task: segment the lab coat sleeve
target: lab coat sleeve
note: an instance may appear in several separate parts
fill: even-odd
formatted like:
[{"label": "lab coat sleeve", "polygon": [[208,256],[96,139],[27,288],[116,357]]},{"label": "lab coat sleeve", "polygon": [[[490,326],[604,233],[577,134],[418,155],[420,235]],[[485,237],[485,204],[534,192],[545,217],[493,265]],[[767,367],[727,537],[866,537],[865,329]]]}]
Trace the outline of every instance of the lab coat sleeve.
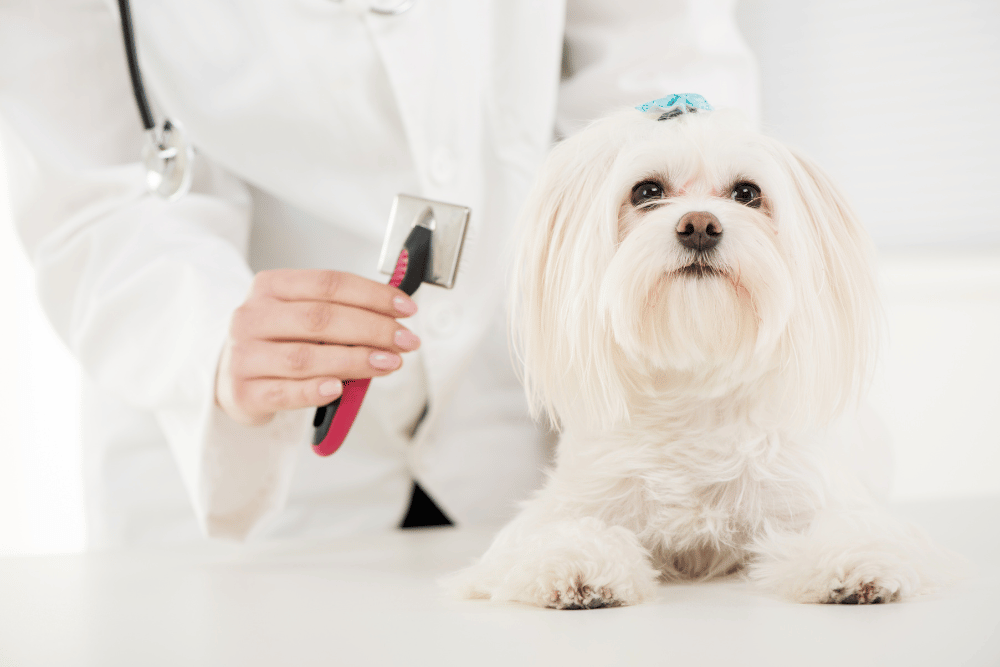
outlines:
[{"label": "lab coat sleeve", "polygon": [[0,140],[8,166],[13,217],[35,268],[38,295],[54,327],[95,383],[132,405],[154,413],[172,449],[201,526],[208,535],[243,538],[269,514],[279,510],[286,496],[296,447],[301,447],[310,426],[307,411],[287,412],[262,429],[243,427],[228,419],[214,404],[214,379],[231,312],[246,298],[252,278],[246,259],[250,221],[249,198],[241,182],[202,157],[191,194],[172,204],[145,193],[144,172],[138,161],[143,131],[132,98],[116,17],[101,2],[13,0],[0,9]]},{"label": "lab coat sleeve", "polygon": [[624,107],[631,107],[674,93],[700,93],[716,108],[734,107],[743,111],[752,124],[759,123],[759,78],[756,60],[739,30],[735,0],[623,0],[615,3],[602,0],[567,0],[567,7],[562,80],[557,115],[557,136],[569,136],[593,120]]}]

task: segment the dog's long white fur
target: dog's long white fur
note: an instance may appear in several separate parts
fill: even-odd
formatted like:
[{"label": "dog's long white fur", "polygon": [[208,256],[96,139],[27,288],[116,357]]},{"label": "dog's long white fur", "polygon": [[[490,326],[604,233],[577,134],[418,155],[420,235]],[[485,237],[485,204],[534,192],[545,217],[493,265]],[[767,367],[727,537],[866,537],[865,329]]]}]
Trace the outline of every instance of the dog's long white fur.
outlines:
[{"label": "dog's long white fur", "polygon": [[[543,487],[475,565],[457,574],[448,584],[461,595],[565,608],[634,604],[652,597],[658,579],[711,577],[743,568],[762,586],[801,602],[872,602],[893,600],[925,590],[940,578],[947,556],[914,529],[896,522],[880,509],[874,491],[885,446],[865,431],[861,399],[875,360],[880,316],[869,237],[829,179],[814,165],[776,141],[751,131],[737,114],[718,110],[660,122],[630,109],[600,121],[552,150],[522,216],[512,290],[513,335],[529,399],[562,432],[555,466]],[[693,252],[679,244],[675,230],[681,215],[696,210],[714,214],[724,230],[718,247],[702,258],[713,271],[700,275],[683,274]],[[669,197],[658,205],[635,208],[629,201],[633,185],[652,178],[670,186]],[[729,199],[727,187],[745,180],[760,186],[765,204],[755,209]]]}]

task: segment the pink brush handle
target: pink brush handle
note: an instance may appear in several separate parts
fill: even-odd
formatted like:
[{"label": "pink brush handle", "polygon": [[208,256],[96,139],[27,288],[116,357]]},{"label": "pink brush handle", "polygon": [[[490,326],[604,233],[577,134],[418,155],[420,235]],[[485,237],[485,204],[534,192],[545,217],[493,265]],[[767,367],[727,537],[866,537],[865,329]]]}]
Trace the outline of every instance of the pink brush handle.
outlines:
[{"label": "pink brush handle", "polygon": [[[324,408],[336,410],[326,434],[319,443],[313,445],[313,449],[319,456],[328,456],[337,451],[345,439],[359,411],[371,381],[371,378],[343,380],[343,388],[341,396],[336,403]],[[398,287],[402,281],[405,274],[409,256],[408,250],[404,248],[400,254],[389,286]]]},{"label": "pink brush handle", "polygon": [[345,439],[359,411],[371,381],[370,377],[362,379],[348,380],[343,381],[343,390],[332,421],[326,436],[319,444],[313,445],[313,449],[319,456],[328,456],[337,451]]},{"label": "pink brush handle", "polygon": [[[345,439],[358,413],[370,383],[370,378],[353,380],[345,380],[341,397],[332,403],[317,410],[314,426],[313,450],[320,456],[328,456],[337,451]],[[409,295],[413,294],[422,281],[430,253],[430,230],[421,226],[414,226],[398,258],[393,275],[388,285],[399,288]],[[323,433],[323,428],[329,420],[329,428]],[[332,421],[327,411],[333,411]]]}]

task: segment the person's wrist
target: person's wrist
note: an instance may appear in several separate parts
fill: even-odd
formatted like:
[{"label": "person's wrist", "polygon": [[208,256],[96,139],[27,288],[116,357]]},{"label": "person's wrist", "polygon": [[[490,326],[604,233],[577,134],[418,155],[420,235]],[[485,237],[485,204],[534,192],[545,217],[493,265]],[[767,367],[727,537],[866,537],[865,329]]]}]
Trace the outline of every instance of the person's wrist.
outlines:
[{"label": "person's wrist", "polygon": [[234,384],[230,370],[231,348],[228,341],[222,352],[215,380],[215,403],[230,419],[244,426],[263,426],[273,420],[276,414],[275,412],[254,414],[241,408],[236,401]]}]

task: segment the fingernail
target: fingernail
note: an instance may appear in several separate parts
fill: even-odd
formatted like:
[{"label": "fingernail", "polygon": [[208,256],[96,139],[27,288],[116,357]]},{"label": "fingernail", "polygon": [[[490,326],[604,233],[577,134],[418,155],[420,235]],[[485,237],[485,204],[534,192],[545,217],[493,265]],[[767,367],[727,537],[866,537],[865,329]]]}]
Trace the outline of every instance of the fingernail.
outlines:
[{"label": "fingernail", "polygon": [[393,304],[397,311],[402,314],[407,316],[412,315],[417,312],[417,306],[415,302],[404,296],[397,296],[393,298]]},{"label": "fingernail", "polygon": [[325,397],[329,397],[339,395],[342,393],[342,382],[335,380],[327,381],[321,384],[318,389],[320,394]]},{"label": "fingernail", "polygon": [[416,349],[420,345],[420,341],[419,337],[408,330],[404,329],[398,329],[394,335],[394,340],[397,346],[408,351]]},{"label": "fingernail", "polygon": [[369,361],[371,366],[379,370],[393,370],[399,367],[401,363],[401,358],[397,355],[392,353],[378,352],[370,354]]}]

